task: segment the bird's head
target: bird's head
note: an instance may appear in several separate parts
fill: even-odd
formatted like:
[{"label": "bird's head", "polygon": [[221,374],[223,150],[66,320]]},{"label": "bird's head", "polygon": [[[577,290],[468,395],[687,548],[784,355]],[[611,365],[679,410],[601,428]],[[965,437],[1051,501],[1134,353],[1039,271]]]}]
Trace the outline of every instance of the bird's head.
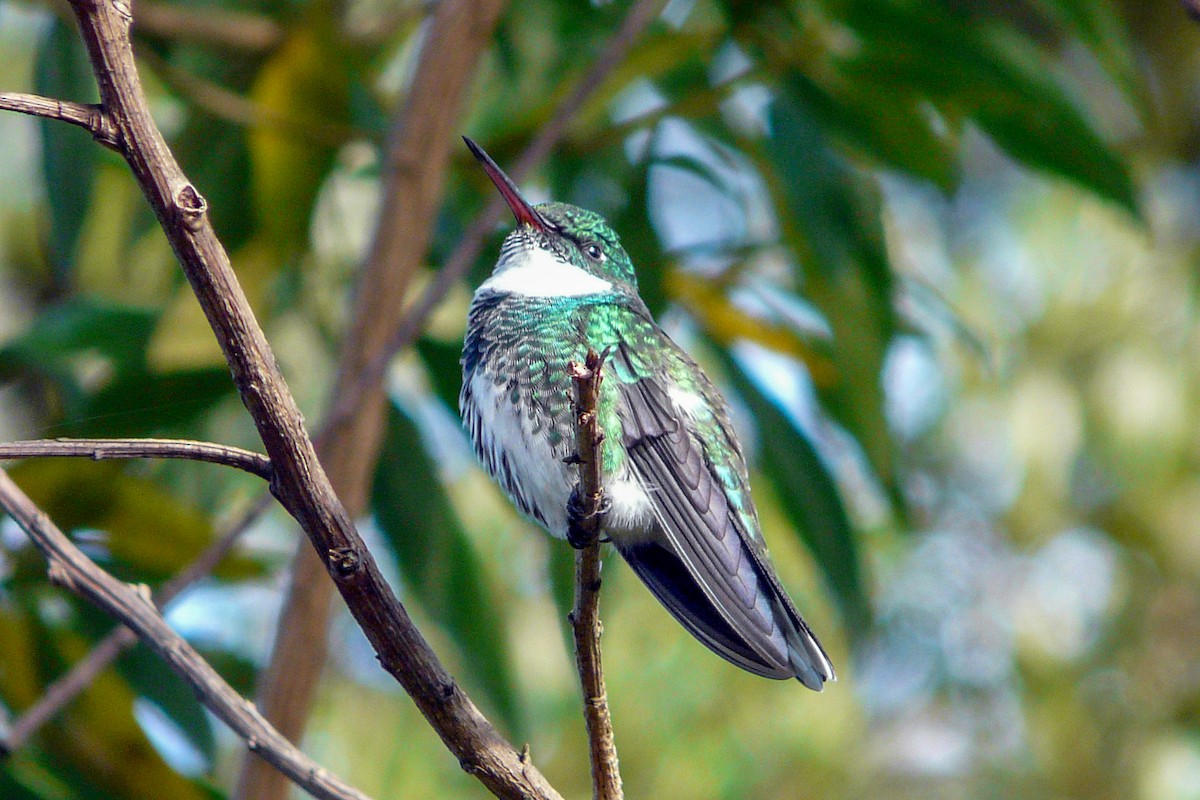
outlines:
[{"label": "bird's head", "polygon": [[536,276],[548,284],[540,294],[604,294],[612,291],[637,295],[637,281],[633,266],[618,237],[603,217],[591,211],[565,203],[550,202],[534,206],[525,199],[516,186],[484,150],[467,137],[463,138],[510,208],[518,226],[505,240],[492,277],[497,278],[507,271],[521,268],[528,276]]}]

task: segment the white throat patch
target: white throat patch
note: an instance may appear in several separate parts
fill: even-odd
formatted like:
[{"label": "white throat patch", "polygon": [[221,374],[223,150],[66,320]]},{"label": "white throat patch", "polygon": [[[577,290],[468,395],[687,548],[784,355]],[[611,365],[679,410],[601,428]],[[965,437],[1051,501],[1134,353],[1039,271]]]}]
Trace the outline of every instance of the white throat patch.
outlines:
[{"label": "white throat patch", "polygon": [[611,283],[593,275],[574,265],[558,260],[548,251],[538,248],[521,248],[505,259],[505,265],[481,285],[478,290],[529,297],[571,297],[606,293],[612,289]]}]

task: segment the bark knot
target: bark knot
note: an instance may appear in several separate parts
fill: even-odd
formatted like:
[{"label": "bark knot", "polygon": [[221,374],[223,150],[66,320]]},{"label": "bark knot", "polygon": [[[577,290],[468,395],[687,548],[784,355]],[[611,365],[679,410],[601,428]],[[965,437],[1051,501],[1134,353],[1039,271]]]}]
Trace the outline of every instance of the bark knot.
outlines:
[{"label": "bark knot", "polygon": [[207,202],[190,183],[185,185],[177,191],[174,199],[176,208],[184,225],[191,230],[195,230],[200,226],[207,209]]},{"label": "bark knot", "polygon": [[361,564],[361,559],[359,555],[354,549],[347,547],[331,548],[328,553],[330,565],[338,578],[349,578],[359,571]]}]

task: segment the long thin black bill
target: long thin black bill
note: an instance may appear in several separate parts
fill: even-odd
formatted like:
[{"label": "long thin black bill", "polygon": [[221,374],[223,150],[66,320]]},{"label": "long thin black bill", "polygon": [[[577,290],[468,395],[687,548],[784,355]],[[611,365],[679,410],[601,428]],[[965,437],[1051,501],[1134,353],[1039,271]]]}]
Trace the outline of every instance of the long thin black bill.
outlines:
[{"label": "long thin black bill", "polygon": [[547,231],[549,226],[544,217],[524,198],[515,184],[483,149],[468,137],[462,136],[464,141],[472,153],[481,164],[484,170],[510,208],[519,224],[526,224],[542,231]]}]

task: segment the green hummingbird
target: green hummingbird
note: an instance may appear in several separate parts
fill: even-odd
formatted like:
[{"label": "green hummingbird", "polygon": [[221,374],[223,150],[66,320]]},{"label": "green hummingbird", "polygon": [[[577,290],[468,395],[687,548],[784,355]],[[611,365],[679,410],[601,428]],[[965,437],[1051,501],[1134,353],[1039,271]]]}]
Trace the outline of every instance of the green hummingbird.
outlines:
[{"label": "green hummingbird", "polygon": [[608,352],[597,410],[604,433],[601,472],[606,501],[600,530],[667,610],[704,645],[740,668],[774,679],[793,678],[816,691],[836,676],[826,654],[784,590],[769,559],[751,494],[744,457],[723,398],[699,366],[657,325],[638,293],[636,273],[615,232],[599,214],[565,203],[531,204],[478,144],[463,138],[515,215],[517,227],[504,241],[494,271],[473,295],[463,349],[460,410],[478,458],[520,511],[556,537],[574,539],[569,509],[576,480],[574,422],[568,361],[582,361],[589,349]]}]

